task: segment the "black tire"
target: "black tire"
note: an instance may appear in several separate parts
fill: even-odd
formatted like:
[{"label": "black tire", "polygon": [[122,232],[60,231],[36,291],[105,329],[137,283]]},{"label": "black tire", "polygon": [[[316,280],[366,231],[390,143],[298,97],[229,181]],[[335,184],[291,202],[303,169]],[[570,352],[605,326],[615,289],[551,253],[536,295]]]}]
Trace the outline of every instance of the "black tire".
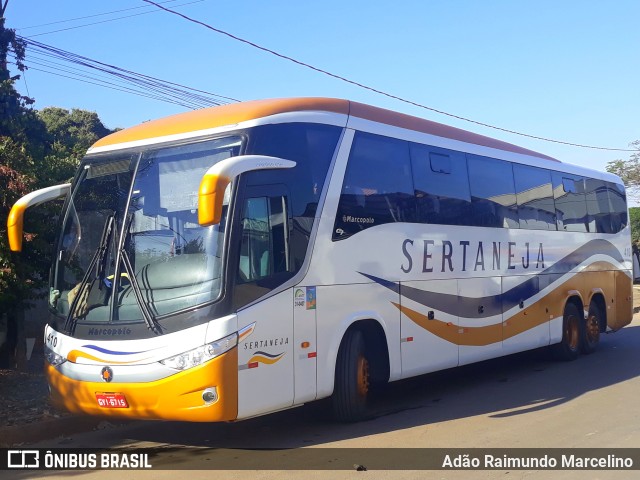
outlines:
[{"label": "black tire", "polygon": [[337,420],[344,422],[355,422],[367,418],[367,404],[370,382],[369,363],[365,355],[365,342],[363,333],[358,330],[352,330],[347,332],[342,341],[337,357],[334,392],[332,398],[334,415]]},{"label": "black tire", "polygon": [[600,329],[603,319],[601,310],[598,304],[592,302],[589,307],[588,315],[582,332],[581,345],[581,351],[585,354],[591,354],[597,349],[600,339]]},{"label": "black tire", "polygon": [[554,355],[557,359],[565,361],[570,361],[574,360],[579,356],[581,348],[581,341],[583,337],[584,325],[584,316],[577,306],[572,301],[566,304],[563,317],[563,334],[561,342],[552,347]]}]

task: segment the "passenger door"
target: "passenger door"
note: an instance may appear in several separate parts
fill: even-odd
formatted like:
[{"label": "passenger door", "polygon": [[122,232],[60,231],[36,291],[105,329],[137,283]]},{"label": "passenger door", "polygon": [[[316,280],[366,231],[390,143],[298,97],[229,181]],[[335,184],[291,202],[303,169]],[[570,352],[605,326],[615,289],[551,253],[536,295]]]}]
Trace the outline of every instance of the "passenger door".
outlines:
[{"label": "passenger door", "polygon": [[240,205],[240,230],[235,236],[240,245],[231,245],[231,249],[239,249],[233,257],[237,259],[233,297],[234,304],[238,306],[238,325],[241,335],[238,348],[238,389],[238,418],[244,418],[291,406],[294,398],[293,317],[292,290],[288,288],[274,295],[267,296],[292,276],[289,251],[290,221],[287,190],[282,184],[257,187],[247,187],[244,192],[244,198]]}]

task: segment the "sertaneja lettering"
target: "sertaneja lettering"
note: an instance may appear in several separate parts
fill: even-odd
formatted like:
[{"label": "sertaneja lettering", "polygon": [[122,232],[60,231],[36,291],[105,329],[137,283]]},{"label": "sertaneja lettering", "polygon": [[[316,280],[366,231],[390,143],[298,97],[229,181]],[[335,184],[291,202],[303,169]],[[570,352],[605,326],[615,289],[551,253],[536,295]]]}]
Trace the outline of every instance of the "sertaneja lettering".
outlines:
[{"label": "sertaneja lettering", "polygon": [[[516,242],[502,242],[498,241],[490,242],[463,240],[456,242],[449,240],[436,241],[431,239],[423,240],[419,245],[413,239],[404,239],[401,248],[405,260],[399,266],[404,273],[410,273],[414,267],[414,258],[419,256],[422,273],[431,273],[437,271],[441,273],[447,272],[462,271],[484,271],[488,270],[501,271],[503,267],[509,270],[539,270],[545,268],[544,249],[542,242],[538,244],[536,254],[536,247],[529,242],[520,243]],[[486,251],[488,258],[484,255]]]},{"label": "sertaneja lettering", "polygon": [[286,345],[290,342],[288,337],[280,337],[280,338],[257,340],[252,342],[247,342],[243,345],[245,350],[253,350],[258,348],[262,348],[272,346],[277,346]]}]

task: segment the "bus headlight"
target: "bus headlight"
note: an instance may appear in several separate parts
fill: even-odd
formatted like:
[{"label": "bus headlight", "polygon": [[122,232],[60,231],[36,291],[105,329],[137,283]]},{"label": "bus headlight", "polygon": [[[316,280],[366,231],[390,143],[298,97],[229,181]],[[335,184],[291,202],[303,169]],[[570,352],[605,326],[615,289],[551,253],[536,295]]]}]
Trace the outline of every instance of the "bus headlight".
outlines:
[{"label": "bus headlight", "polygon": [[197,366],[226,352],[237,345],[238,338],[236,333],[189,351],[183,353],[160,361],[160,363],[177,370],[185,370]]},{"label": "bus headlight", "polygon": [[67,361],[66,358],[56,353],[47,346],[44,346],[44,353],[46,361],[51,365],[55,367]]}]

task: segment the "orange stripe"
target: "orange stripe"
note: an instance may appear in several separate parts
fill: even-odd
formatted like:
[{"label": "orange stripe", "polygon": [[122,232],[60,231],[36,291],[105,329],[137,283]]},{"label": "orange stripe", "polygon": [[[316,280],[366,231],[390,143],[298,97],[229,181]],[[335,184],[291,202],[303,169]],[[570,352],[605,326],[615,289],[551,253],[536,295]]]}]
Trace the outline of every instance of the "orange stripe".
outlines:
[{"label": "orange stripe", "polygon": [[551,157],[495,139],[424,119],[352,101],[328,98],[290,98],[252,101],[203,109],[180,114],[149,122],[119,131],[96,142],[92,147],[101,147],[165,136],[182,134],[220,127],[233,125],[246,121],[283,113],[313,111],[322,111],[348,115],[380,123],[464,142],[557,161]]},{"label": "orange stripe", "polygon": [[349,108],[349,102],[344,100],[317,98],[301,98],[295,99],[260,100],[203,109],[184,113],[144,123],[112,134],[96,142],[92,147],[99,147],[171,135],[175,135],[231,125],[246,121],[278,114],[299,111],[327,111],[337,113],[348,114]]},{"label": "orange stripe", "polygon": [[502,323],[479,327],[465,327],[462,329],[464,333],[459,332],[460,327],[449,322],[445,322],[438,320],[429,320],[427,316],[408,308],[392,302],[403,313],[415,323],[422,328],[439,337],[456,345],[475,346],[483,346],[502,341]]},{"label": "orange stripe", "polygon": [[545,323],[551,318],[562,317],[564,306],[570,291],[579,291],[587,309],[594,293],[604,292],[606,304],[615,307],[606,312],[609,328],[617,329],[627,325],[632,320],[631,305],[631,283],[628,276],[606,261],[595,262],[557,287],[533,304],[526,307],[502,322],[480,327],[459,326],[435,319],[430,320],[424,315],[405,306],[392,302],[398,309],[417,325],[442,339],[461,346],[484,346],[513,337]]},{"label": "orange stripe", "polygon": [[488,137],[428,120],[403,114],[396,112],[355,102],[350,102],[350,114],[353,116],[398,127],[469,143],[521,154],[530,155],[558,162],[558,160],[548,156],[514,145]]},{"label": "orange stripe", "polygon": [[282,358],[284,354],[280,354],[280,356],[273,358],[265,357],[260,355],[256,355],[251,358],[248,363],[250,364],[256,362],[258,362],[266,364],[273,364],[277,362]]}]

